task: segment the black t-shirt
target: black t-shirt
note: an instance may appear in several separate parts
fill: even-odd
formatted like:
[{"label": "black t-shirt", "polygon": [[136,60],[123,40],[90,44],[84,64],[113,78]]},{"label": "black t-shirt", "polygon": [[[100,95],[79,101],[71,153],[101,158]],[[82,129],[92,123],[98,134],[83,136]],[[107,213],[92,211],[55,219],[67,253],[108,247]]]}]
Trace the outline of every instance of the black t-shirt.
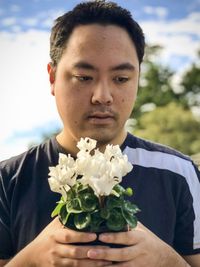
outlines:
[{"label": "black t-shirt", "polygon": [[[147,227],[168,244],[181,254],[186,255],[200,253],[200,173],[189,158],[174,150],[136,137],[129,134],[121,147],[123,153],[127,154],[129,161],[134,165],[133,169],[128,175],[123,178],[122,184],[125,188],[129,186],[133,188],[134,195],[129,199],[139,206],[141,212],[137,214],[138,219]],[[51,213],[60,197],[60,195],[51,191],[48,182],[49,166],[57,166],[59,153],[66,153],[58,143],[54,137],[46,142],[35,147],[20,155],[0,163],[0,259],[5,259],[13,256],[34,239],[51,220]]]}]

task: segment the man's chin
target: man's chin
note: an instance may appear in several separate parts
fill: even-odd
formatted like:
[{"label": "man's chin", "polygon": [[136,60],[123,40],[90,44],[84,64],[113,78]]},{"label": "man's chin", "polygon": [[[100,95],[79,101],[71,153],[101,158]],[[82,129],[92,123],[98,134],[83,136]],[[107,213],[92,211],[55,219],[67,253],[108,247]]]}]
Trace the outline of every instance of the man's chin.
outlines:
[{"label": "man's chin", "polygon": [[98,131],[94,131],[88,132],[88,134],[83,137],[88,137],[96,140],[97,142],[97,146],[103,146],[109,144],[121,144],[123,142],[126,135],[125,131],[124,131],[120,133],[114,133],[114,131],[110,131],[102,130],[99,129]]},{"label": "man's chin", "polygon": [[85,136],[82,137],[88,137],[94,139],[100,144],[105,144],[112,143],[112,139],[113,140],[115,139],[115,135],[112,133],[106,133],[106,131],[102,131],[100,130],[95,132],[93,131],[94,132],[89,132],[83,135]]}]

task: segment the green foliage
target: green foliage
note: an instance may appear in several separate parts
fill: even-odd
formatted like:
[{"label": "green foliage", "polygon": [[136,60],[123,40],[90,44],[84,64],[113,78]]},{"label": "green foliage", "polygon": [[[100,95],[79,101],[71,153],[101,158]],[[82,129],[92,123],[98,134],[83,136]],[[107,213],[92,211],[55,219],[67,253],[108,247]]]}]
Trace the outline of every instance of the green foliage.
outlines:
[{"label": "green foliage", "polygon": [[138,93],[138,95],[132,115],[138,121],[142,115],[143,117],[143,109],[146,104],[153,103],[157,107],[162,107],[167,105],[172,102],[178,103],[182,105],[183,107],[188,109],[195,106],[200,107],[200,51],[198,54],[198,59],[188,70],[182,77],[179,90],[173,85],[172,80],[175,74],[169,67],[162,64],[158,62],[159,55],[163,48],[155,44],[154,46],[147,46],[145,59],[142,64],[140,82]]},{"label": "green foliage", "polygon": [[159,63],[158,62],[159,55],[163,48],[155,44],[154,46],[147,46],[146,55],[141,72],[140,86],[139,87],[138,95],[132,115],[135,120],[135,124],[133,132],[140,137],[148,139],[171,146],[176,149],[191,155],[200,151],[200,140],[199,135],[200,129],[199,123],[190,111],[194,107],[200,107],[200,52],[199,50],[198,58],[194,64],[192,64],[182,77],[178,90],[172,82],[174,75],[170,68]]},{"label": "green foliage", "polygon": [[[184,75],[181,83],[183,91],[181,95],[182,95],[182,98],[190,107],[195,106],[200,106],[200,64],[196,63],[194,63],[190,68]],[[199,54],[199,62],[200,60],[200,52]]]},{"label": "green foliage", "polygon": [[160,107],[148,113],[143,114],[139,122],[134,130],[134,134],[140,137],[164,144],[168,145],[182,152],[190,155],[196,153],[200,151],[200,139],[199,135],[200,131],[200,122],[195,119],[191,111],[185,109],[181,106],[175,103],[171,103],[164,107]]},{"label": "green foliage", "polygon": [[143,63],[142,62],[142,67],[139,87],[137,99],[134,108],[132,116],[136,119],[138,119],[142,116],[143,112],[142,111],[145,104],[153,103],[156,106],[164,106],[168,104],[172,101],[178,101],[179,96],[174,92],[171,82],[174,73],[166,66],[164,66],[159,63],[155,61],[154,56],[158,57],[159,54],[162,49],[160,46],[147,46],[146,56]]},{"label": "green foliage", "polygon": [[67,198],[65,201],[62,197],[61,199],[52,213],[52,217],[58,215],[61,221],[65,226],[75,230],[94,232],[113,231],[120,231],[125,229],[128,224],[132,228],[136,227],[137,223],[137,219],[135,215],[139,210],[137,206],[126,200],[124,198],[125,195],[132,196],[132,191],[129,187],[125,190],[121,185],[117,185],[112,189],[117,192],[117,196],[115,195],[104,196],[99,200],[94,194],[92,189],[88,186],[84,186],[78,183],[73,186],[67,193]]}]

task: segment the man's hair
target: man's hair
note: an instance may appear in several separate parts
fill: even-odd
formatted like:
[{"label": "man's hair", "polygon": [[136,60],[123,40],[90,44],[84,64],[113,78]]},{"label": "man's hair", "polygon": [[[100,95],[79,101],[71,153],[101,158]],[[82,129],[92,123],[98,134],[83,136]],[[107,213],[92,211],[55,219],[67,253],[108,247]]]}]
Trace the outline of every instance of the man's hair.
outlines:
[{"label": "man's hair", "polygon": [[50,55],[52,62],[53,66],[56,66],[61,58],[64,51],[67,45],[67,42],[71,34],[76,27],[82,25],[94,24],[97,23],[101,25],[115,25],[120,27],[126,30],[131,38],[135,46],[139,63],[141,63],[144,55],[145,41],[144,35],[142,30],[138,23],[133,19],[131,14],[128,10],[121,7],[113,2],[105,2],[105,0],[98,0],[94,1],[83,2],[79,4],[72,10],[57,18],[51,32],[50,43]]}]

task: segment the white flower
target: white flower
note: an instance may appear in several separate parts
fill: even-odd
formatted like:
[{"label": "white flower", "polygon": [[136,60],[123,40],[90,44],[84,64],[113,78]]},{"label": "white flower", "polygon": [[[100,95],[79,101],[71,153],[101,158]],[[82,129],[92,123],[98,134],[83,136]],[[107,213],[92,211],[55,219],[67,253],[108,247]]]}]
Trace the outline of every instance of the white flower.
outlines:
[{"label": "white flower", "polygon": [[[61,153],[59,155],[59,164],[55,167],[50,167],[49,177],[49,182],[51,190],[62,194],[66,199],[67,193],[73,185],[77,182],[77,177],[82,177],[78,181],[84,185],[88,185],[92,188],[94,192],[97,197],[102,196],[107,196],[113,193],[113,187],[122,181],[122,177],[132,170],[133,166],[128,160],[127,156],[123,155],[118,145],[107,145],[104,154],[97,149],[95,149],[97,141],[89,138],[81,138],[77,145],[80,150],[77,154],[76,162],[70,155],[67,156]],[[94,150],[94,152],[91,156],[91,150]]]},{"label": "white flower", "polygon": [[57,166],[53,167],[49,167],[49,174],[50,178],[48,178],[49,184],[52,191],[60,193],[65,197],[66,197],[66,192],[76,183],[76,179],[77,175],[75,171],[75,162],[73,158],[69,155],[67,156],[64,154],[60,153],[59,156],[59,163]]},{"label": "white flower", "polygon": [[95,150],[93,155],[90,155],[90,152],[85,150],[80,150],[77,156],[77,172],[83,177],[79,181],[85,185],[89,185],[93,189],[94,193],[98,196],[108,195],[112,193],[112,190],[114,186],[122,181],[122,177],[126,175],[132,168],[132,164],[128,162],[128,159],[126,155],[123,155],[118,145],[112,146],[114,145],[107,145],[104,154],[97,149]]},{"label": "white flower", "polygon": [[115,146],[109,144],[106,146],[105,153],[104,151],[105,157],[109,160],[110,160],[115,157],[119,157],[117,158],[121,157],[119,158],[123,157],[123,155],[120,149],[119,145],[115,145]]},{"label": "white flower", "polygon": [[108,161],[105,157],[106,156],[102,153],[97,149],[96,148],[94,155],[91,156],[88,152],[81,153],[84,151],[81,151],[78,153],[76,163],[77,163],[76,168],[77,166],[77,172],[80,174],[78,175],[96,176],[100,176],[104,174],[107,171],[109,162]]},{"label": "white flower", "polygon": [[91,155],[87,152],[87,153],[84,151],[80,151],[77,156],[78,156],[76,162],[76,170],[79,175],[83,175],[86,172],[90,170],[91,160],[92,159]]},{"label": "white flower", "polygon": [[61,185],[59,181],[56,179],[52,177],[51,176],[48,180],[50,187],[50,189],[54,192],[60,193],[64,198],[65,199],[67,199],[67,192],[69,191],[70,187],[67,185]]},{"label": "white flower", "polygon": [[70,168],[73,168],[75,163],[74,159],[72,158],[70,154],[68,154],[68,156],[62,153],[59,153],[59,160],[58,164],[64,166],[62,167],[66,166]]},{"label": "white flower", "polygon": [[121,178],[131,171],[133,167],[131,163],[128,160],[127,155],[122,155],[122,157],[116,158],[118,157],[114,157],[111,161],[112,170],[111,171],[111,176],[115,177],[116,176],[120,178]]},{"label": "white flower", "polygon": [[109,177],[107,174],[105,174],[101,176],[83,176],[81,180],[81,182],[83,185],[87,185],[87,184],[92,188],[94,192],[97,197],[102,196],[106,196],[110,195],[114,186],[119,183],[119,182],[118,178]]},{"label": "white flower", "polygon": [[81,151],[85,151],[89,152],[93,150],[96,146],[97,141],[93,139],[87,137],[85,138],[81,138],[79,142],[78,141],[77,146]]}]

